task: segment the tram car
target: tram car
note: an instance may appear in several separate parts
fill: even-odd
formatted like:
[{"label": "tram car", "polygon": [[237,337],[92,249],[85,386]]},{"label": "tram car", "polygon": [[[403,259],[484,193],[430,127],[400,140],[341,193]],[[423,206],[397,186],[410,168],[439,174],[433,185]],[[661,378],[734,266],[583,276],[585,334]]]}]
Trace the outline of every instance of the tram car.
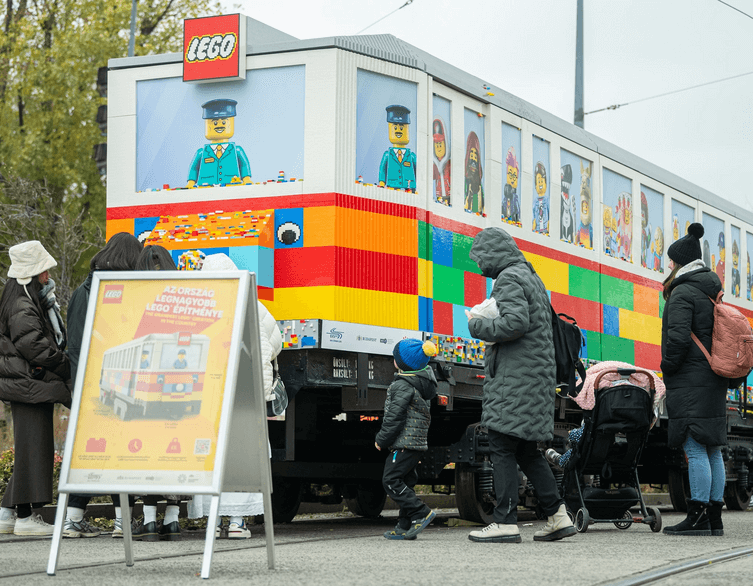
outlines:
[{"label": "tram car", "polygon": [[200,411],[210,341],[208,337],[200,334],[177,333],[173,334],[150,334],[109,349],[104,353],[100,380],[100,402],[112,406],[115,413],[122,420],[137,418],[179,419],[189,414],[197,415]]},{"label": "tram car", "polygon": [[[185,40],[236,36],[238,53],[218,57],[210,50],[109,60],[107,236],[126,231],[175,255],[226,253],[239,268],[255,272],[259,298],[280,323],[286,345],[278,362],[290,399],[285,421],[269,421],[273,454],[274,508],[276,519],[290,519],[302,500],[346,501],[359,514],[378,515],[386,499],[380,481],[384,458],[372,446],[393,372],[391,349],[403,337],[434,339],[441,351],[432,364],[439,381],[439,401],[433,407],[428,452],[419,469],[421,483],[454,489],[462,517],[487,522],[494,507],[485,430],[480,427],[484,345],[470,336],[464,311],[488,297],[492,284],[467,256],[475,235],[486,226],[500,226],[510,232],[547,287],[554,308],[575,317],[585,336],[581,354],[585,361],[618,360],[658,372],[661,358],[662,281],[668,273],[667,249],[693,221],[703,223],[705,260],[724,282],[725,300],[753,319],[749,255],[753,250],[753,214],[526,102],[389,34],[300,40],[240,14],[185,22]],[[728,507],[744,508],[752,492],[753,420],[739,400],[748,398],[743,388],[729,402],[729,446],[726,454]],[[683,507],[687,476],[683,454],[666,446],[666,425],[661,421],[651,434],[641,462],[641,482],[669,485],[676,506]],[[558,397],[555,430],[560,440],[583,416]],[[533,491],[523,478],[520,491],[525,503],[536,505]],[[121,399],[120,409],[135,407],[135,399]]]}]

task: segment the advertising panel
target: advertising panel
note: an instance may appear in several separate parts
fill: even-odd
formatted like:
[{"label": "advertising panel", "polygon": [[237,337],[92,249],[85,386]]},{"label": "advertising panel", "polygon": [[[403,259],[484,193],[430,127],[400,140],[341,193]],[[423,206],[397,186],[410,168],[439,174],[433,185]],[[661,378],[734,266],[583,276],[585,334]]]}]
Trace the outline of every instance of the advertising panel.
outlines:
[{"label": "advertising panel", "polygon": [[484,117],[478,112],[464,108],[464,123],[466,148],[463,167],[465,180],[464,201],[464,211],[481,216],[485,216],[484,173],[483,168],[485,161],[485,134]]},{"label": "advertising panel", "polygon": [[726,250],[725,241],[725,230],[724,221],[705,212],[702,213],[702,223],[705,229],[702,247],[704,264],[717,274],[721,282],[723,291],[725,287]]},{"label": "advertising panel", "polygon": [[209,493],[215,470],[220,420],[225,399],[227,377],[240,285],[239,279],[204,278],[185,280],[151,279],[105,280],[97,292],[93,287],[89,316],[92,320],[83,381],[77,387],[80,399],[70,457],[70,469],[65,482],[73,484],[120,486],[183,486],[189,494],[201,487]]},{"label": "advertising panel", "polygon": [[433,106],[434,118],[432,124],[432,141],[434,201],[449,207],[451,202],[451,101],[434,94],[433,99]]},{"label": "advertising panel", "polygon": [[560,236],[560,240],[581,246],[587,249],[593,249],[593,243],[591,184],[592,162],[561,148],[560,154],[561,164]]},{"label": "advertising panel", "polygon": [[521,205],[519,184],[520,178],[521,134],[520,129],[502,122],[502,139],[503,167],[505,171],[502,199],[502,209],[501,218],[504,223],[521,227]]},{"label": "advertising panel", "polygon": [[627,261],[632,263],[632,239],[633,235],[632,206],[632,183],[630,179],[608,169],[604,168],[603,173],[603,227],[604,251],[607,255]]},{"label": "advertising panel", "polygon": [[663,272],[664,236],[663,230],[664,218],[664,195],[646,186],[641,184],[641,224],[640,229],[641,233],[640,252],[641,266],[659,272]]},{"label": "advertising panel", "polygon": [[545,235],[549,235],[550,189],[550,176],[549,172],[550,142],[533,135],[532,139],[533,161],[533,175],[534,179],[533,190],[533,231]]},{"label": "advertising panel", "polygon": [[732,225],[731,230],[732,243],[731,247],[732,263],[731,275],[732,285],[732,294],[737,298],[741,297],[740,253],[741,231],[739,227]]}]

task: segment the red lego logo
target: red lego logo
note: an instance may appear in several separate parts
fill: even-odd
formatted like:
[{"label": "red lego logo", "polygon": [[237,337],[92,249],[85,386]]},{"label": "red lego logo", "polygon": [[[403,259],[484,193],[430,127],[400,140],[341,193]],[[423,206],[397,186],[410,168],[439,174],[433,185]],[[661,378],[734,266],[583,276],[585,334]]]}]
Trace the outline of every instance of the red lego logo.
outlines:
[{"label": "red lego logo", "polygon": [[191,342],[191,333],[179,333],[178,336],[178,345],[181,346],[190,346]]},{"label": "red lego logo", "polygon": [[103,299],[103,303],[121,303],[123,294],[124,285],[105,285]]},{"label": "red lego logo", "polygon": [[227,15],[184,20],[184,46],[183,81],[216,81],[232,79],[245,79],[245,34],[246,20],[239,14]]}]

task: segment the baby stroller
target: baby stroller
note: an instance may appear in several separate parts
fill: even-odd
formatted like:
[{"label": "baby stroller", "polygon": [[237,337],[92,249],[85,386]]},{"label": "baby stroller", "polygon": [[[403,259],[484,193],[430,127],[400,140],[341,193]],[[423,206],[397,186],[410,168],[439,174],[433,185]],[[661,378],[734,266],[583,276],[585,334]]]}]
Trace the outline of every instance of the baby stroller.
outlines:
[{"label": "baby stroller", "polygon": [[[653,532],[660,532],[662,525],[660,511],[654,507],[647,508],[640,490],[637,466],[653,420],[654,382],[649,373],[640,369],[615,368],[601,372],[594,385],[595,401],[593,410],[584,412],[583,433],[565,467],[562,490],[565,501],[578,532],[587,532],[590,523],[614,523],[618,529],[627,529],[635,522],[648,524]],[[633,517],[630,508],[639,503],[642,517]],[[633,381],[642,380],[645,376],[646,386],[637,386]],[[594,480],[586,486],[583,479],[590,475]]]}]

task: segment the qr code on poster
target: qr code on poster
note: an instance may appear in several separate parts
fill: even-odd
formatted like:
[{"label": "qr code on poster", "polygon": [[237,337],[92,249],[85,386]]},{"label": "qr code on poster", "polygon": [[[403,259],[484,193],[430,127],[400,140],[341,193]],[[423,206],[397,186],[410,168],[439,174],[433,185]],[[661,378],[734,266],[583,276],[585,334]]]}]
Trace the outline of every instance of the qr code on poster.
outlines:
[{"label": "qr code on poster", "polygon": [[211,443],[211,439],[195,439],[194,455],[208,455],[210,451]]}]

